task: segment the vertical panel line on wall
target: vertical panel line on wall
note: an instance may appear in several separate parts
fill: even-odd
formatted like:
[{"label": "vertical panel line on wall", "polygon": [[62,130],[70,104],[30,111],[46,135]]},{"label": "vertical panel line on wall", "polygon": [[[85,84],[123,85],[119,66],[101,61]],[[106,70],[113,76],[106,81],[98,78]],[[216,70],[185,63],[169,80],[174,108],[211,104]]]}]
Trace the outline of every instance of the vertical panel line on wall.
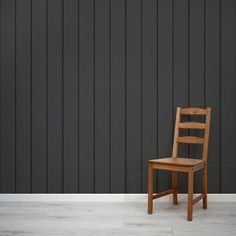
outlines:
[{"label": "vertical panel line on wall", "polygon": [[48,193],[48,0],[46,0],[46,32],[46,193]]},{"label": "vertical panel line on wall", "polygon": [[32,146],[32,74],[33,76],[32,69],[32,0],[30,0],[30,33],[30,66],[30,190],[31,194],[33,192],[32,179]]},{"label": "vertical panel line on wall", "polygon": [[62,137],[61,141],[62,143],[61,147],[62,153],[62,167],[61,165],[62,173],[62,193],[64,193],[64,0],[62,0],[62,7],[61,11],[62,17],[61,19],[62,23],[61,21],[62,32],[61,30],[62,36],[62,66],[61,70],[62,76],[62,84],[61,88],[62,92],[61,100],[62,104]]},{"label": "vertical panel line on wall", "polygon": [[127,193],[127,0],[125,0],[125,193]]},{"label": "vertical panel line on wall", "polygon": [[95,0],[93,0],[93,103],[94,101],[93,108],[93,148],[94,146],[93,151],[93,182],[94,186],[93,187],[93,191],[95,194],[95,150],[95,117],[96,117],[95,110]]},{"label": "vertical panel line on wall", "polygon": [[174,60],[174,44],[175,36],[174,31],[175,27],[174,20],[174,5],[175,7],[174,2],[176,0],[172,0],[172,129],[173,131],[175,121],[174,116],[175,112],[174,103],[174,82],[175,78],[174,73],[175,73]]},{"label": "vertical panel line on wall", "polygon": [[[157,25],[157,30],[156,28],[157,34],[156,51],[156,58],[157,56],[156,63],[157,63],[156,66],[156,73],[157,79],[156,77],[157,82],[156,91],[157,92],[156,99],[157,99],[156,104],[157,105],[156,110],[157,114],[156,127],[156,147],[157,145],[156,152],[157,156],[158,154],[158,149],[159,151],[158,142],[158,119],[159,121],[158,116],[158,64],[159,60],[158,55],[159,50],[158,49],[158,41],[159,43],[158,38],[159,34],[158,31],[159,27],[158,26],[159,26],[158,11],[158,4],[159,0],[157,0],[156,15],[157,15],[156,20],[157,22],[156,26]],[[156,178],[157,188],[157,193],[158,191],[158,170],[157,172]]]},{"label": "vertical panel line on wall", "polygon": [[16,167],[17,159],[17,100],[16,102],[17,96],[17,65],[16,61],[17,55],[17,19],[16,21],[17,15],[17,6],[16,2],[18,2],[15,0],[15,122],[15,141],[15,194],[17,190],[17,172],[17,165]]},{"label": "vertical panel line on wall", "polygon": [[219,175],[220,179],[220,193],[222,192],[221,177],[221,167],[222,161],[221,157],[222,147],[221,136],[222,132],[221,128],[222,128],[221,124],[222,120],[221,112],[222,108],[221,93],[221,72],[222,74],[221,69],[222,64],[221,61],[221,0],[218,1],[220,1],[219,14],[219,39],[220,37],[219,43],[220,41],[219,46],[219,61],[220,59],[219,64],[220,64],[219,69],[220,86],[219,87],[220,103],[220,108],[219,106],[220,113],[219,111],[220,115],[220,122],[219,120],[220,125],[219,130],[220,128],[219,134],[220,132],[220,148],[219,146],[220,152],[220,172],[219,170],[220,176]]},{"label": "vertical panel line on wall", "polygon": [[[1,185],[2,180],[1,176],[2,162],[2,150],[1,152],[2,148],[2,144],[1,146],[2,141],[1,130],[2,118],[2,114],[1,112],[2,108],[1,101],[2,103],[1,97],[1,93],[0,96],[0,193],[2,193],[2,189]],[[1,57],[2,54],[1,49],[1,45],[2,41],[1,43],[2,33],[1,34],[2,30],[2,24],[1,13],[0,15],[0,89],[1,87],[1,71],[2,67],[1,66],[2,62]],[[0,1],[0,12],[1,10],[1,0]]]},{"label": "vertical panel line on wall", "polygon": [[[141,160],[140,158],[141,166],[141,173],[144,173],[143,172],[143,139],[143,0],[141,0],[141,19],[140,17],[141,25],[141,31],[140,29],[141,35],[141,66],[140,71],[141,69],[141,92],[140,96],[141,104],[141,120],[140,118],[141,124]],[[142,185],[143,179],[143,175],[141,174],[141,192],[143,192],[143,183]]]},{"label": "vertical panel line on wall", "polygon": [[203,43],[204,51],[204,76],[203,74],[204,78],[204,107],[206,107],[206,0],[204,0],[204,45]]},{"label": "vertical panel line on wall", "polygon": [[[190,107],[190,56],[191,52],[190,51],[190,45],[191,47],[190,42],[190,0],[188,0],[188,107]],[[188,143],[188,148],[187,153],[188,151],[188,158],[190,155],[190,146]],[[189,129],[187,132],[188,132],[188,135],[190,135]],[[188,116],[188,121],[190,121],[189,117]]]},{"label": "vertical panel line on wall", "polygon": [[[235,62],[236,62],[236,48],[235,48]],[[236,4],[235,4],[235,14],[236,14]],[[235,17],[235,25],[236,25],[236,17]],[[236,83],[235,83],[235,90],[236,90]],[[236,170],[236,163],[235,163],[235,170]],[[235,175],[235,182],[236,182],[236,175]],[[235,64],[235,68],[236,68],[236,64]],[[236,132],[236,129],[235,129],[235,132]],[[236,139],[235,142],[236,142]],[[235,144],[236,145],[236,143]],[[236,101],[235,102],[236,102]],[[236,128],[236,127],[235,127]]]},{"label": "vertical panel line on wall", "polygon": [[[190,105],[190,0],[188,0],[188,108]],[[188,152],[189,154],[189,149]]]},{"label": "vertical panel line on wall", "polygon": [[[236,61],[236,50],[235,50],[235,61]],[[236,14],[236,4],[235,4],[235,9],[234,9]],[[236,140],[234,140],[234,145],[236,145]],[[236,170],[236,162],[235,162],[235,170]],[[235,17],[235,24],[236,24],[236,17]],[[236,90],[236,83],[235,83],[235,90]],[[236,175],[235,175],[235,182],[236,182]],[[236,63],[235,63],[235,68],[236,68]],[[236,127],[235,127],[235,132],[236,132]],[[236,99],[235,102],[236,102]],[[236,48],[235,49],[236,49]],[[235,188],[236,188],[236,187]]]},{"label": "vertical panel line on wall", "polygon": [[79,51],[80,43],[80,26],[79,28],[80,20],[80,16],[79,12],[80,8],[80,0],[78,0],[78,66],[77,64],[78,68],[78,83],[77,87],[78,91],[78,167],[77,165],[78,171],[78,194],[80,191],[80,182],[79,184],[80,178],[80,168],[79,170],[80,162],[80,137],[79,133],[80,129],[79,127],[80,121],[80,106],[79,104],[80,100],[79,96],[80,94],[79,89],[80,75],[79,77],[80,73],[80,58],[79,54],[80,50]]},{"label": "vertical panel line on wall", "polygon": [[111,52],[112,54],[111,49],[111,0],[109,0],[109,193],[111,193]]}]

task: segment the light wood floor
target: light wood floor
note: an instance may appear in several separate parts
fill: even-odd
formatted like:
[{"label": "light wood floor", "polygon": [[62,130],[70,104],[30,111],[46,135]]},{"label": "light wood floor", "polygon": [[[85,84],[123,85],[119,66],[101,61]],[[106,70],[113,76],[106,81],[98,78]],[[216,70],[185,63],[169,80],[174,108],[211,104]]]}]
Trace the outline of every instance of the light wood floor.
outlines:
[{"label": "light wood floor", "polygon": [[67,235],[71,236],[76,235],[85,236],[89,235],[98,236],[103,236],[110,235],[114,236],[119,235],[125,236],[126,235],[159,235],[177,235],[181,236],[190,235],[212,235],[216,236],[221,235],[236,235],[236,202],[231,202],[209,203],[209,208],[206,210],[202,209],[200,203],[194,206],[193,222],[186,221],[186,202],[180,202],[178,206],[174,206],[170,203],[166,202],[154,202],[154,215],[146,215],[147,206],[145,202],[137,202],[133,203],[127,202],[108,203],[84,202],[58,202],[54,203],[50,202],[0,202],[0,236],[54,236]]}]

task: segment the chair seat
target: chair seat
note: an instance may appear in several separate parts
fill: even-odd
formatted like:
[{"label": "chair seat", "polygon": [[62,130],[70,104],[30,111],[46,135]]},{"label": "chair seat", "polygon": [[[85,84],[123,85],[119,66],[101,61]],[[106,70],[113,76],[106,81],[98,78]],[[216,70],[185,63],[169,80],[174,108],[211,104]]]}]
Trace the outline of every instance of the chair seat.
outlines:
[{"label": "chair seat", "polygon": [[155,163],[170,165],[179,166],[184,166],[189,167],[197,165],[203,163],[203,161],[198,159],[183,158],[179,157],[175,158],[175,159],[171,157],[167,158],[156,159],[150,160],[150,162]]}]

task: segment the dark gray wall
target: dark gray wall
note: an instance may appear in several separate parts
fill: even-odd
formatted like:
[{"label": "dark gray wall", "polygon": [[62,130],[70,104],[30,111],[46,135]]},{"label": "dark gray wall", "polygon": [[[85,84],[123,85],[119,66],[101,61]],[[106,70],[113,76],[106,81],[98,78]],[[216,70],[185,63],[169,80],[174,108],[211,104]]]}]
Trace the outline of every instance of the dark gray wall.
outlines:
[{"label": "dark gray wall", "polygon": [[[210,192],[236,193],[236,152],[235,148],[236,134],[236,110],[235,55],[236,0],[72,0],[0,0],[1,47],[0,132],[1,143],[0,162],[0,189],[2,193],[22,192],[27,193],[77,193],[109,192],[116,193],[138,193],[147,191],[147,159],[171,155],[173,124],[176,106],[211,106],[213,109],[208,164],[208,186]],[[170,173],[159,172],[159,190],[166,189],[170,183]],[[179,180],[180,190],[185,191],[186,177],[182,173]],[[199,149],[183,147],[181,151],[190,154],[199,153]],[[200,172],[195,178],[196,192],[200,191]]]}]

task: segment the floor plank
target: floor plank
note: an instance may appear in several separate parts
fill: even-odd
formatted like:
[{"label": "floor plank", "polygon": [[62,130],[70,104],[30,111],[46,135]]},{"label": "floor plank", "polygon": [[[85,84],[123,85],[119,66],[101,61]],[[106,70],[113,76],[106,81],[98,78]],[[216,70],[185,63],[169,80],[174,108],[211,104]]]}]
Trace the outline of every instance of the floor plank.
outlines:
[{"label": "floor plank", "polygon": [[225,235],[236,235],[236,202],[221,202],[220,204],[216,202],[211,202],[207,210],[202,209],[200,203],[194,206],[193,222],[186,221],[186,203],[181,201],[177,207],[168,202],[161,203],[155,200],[154,205],[154,211],[153,215],[146,215],[146,209],[147,207],[145,202],[136,202],[132,203],[128,202],[109,202],[105,203],[97,202],[31,202],[0,202],[0,235],[5,236],[25,236],[29,235],[34,236],[45,235],[56,236],[65,235],[94,235],[98,236],[115,235],[171,235],[177,236],[192,235],[212,235],[216,236]]}]

